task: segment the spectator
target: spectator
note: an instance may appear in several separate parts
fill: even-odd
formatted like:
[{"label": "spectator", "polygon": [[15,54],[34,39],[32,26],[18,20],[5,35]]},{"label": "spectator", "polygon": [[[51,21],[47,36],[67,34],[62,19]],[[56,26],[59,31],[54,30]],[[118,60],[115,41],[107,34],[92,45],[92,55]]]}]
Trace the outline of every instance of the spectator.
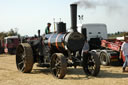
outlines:
[{"label": "spectator", "polygon": [[50,32],[51,23],[47,23],[47,26],[45,30],[45,34],[49,34]]},{"label": "spectator", "polygon": [[122,55],[122,52],[125,57],[125,61],[123,65],[123,72],[126,72],[126,66],[128,66],[128,36],[124,36],[125,41],[122,45],[121,48],[121,53]]}]

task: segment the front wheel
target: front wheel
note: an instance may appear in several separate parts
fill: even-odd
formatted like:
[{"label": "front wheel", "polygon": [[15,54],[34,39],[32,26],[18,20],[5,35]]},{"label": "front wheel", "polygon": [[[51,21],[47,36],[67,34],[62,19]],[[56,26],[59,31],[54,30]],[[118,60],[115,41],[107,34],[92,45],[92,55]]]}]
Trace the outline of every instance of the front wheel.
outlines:
[{"label": "front wheel", "polygon": [[65,56],[61,53],[54,53],[51,58],[52,58],[51,61],[51,71],[53,75],[54,76],[59,79],[63,79],[66,74],[67,68],[67,62]]},{"label": "front wheel", "polygon": [[95,76],[97,76],[100,70],[100,61],[97,55],[95,55],[97,54],[93,52],[91,53],[85,53],[83,57],[83,69],[86,75]]}]

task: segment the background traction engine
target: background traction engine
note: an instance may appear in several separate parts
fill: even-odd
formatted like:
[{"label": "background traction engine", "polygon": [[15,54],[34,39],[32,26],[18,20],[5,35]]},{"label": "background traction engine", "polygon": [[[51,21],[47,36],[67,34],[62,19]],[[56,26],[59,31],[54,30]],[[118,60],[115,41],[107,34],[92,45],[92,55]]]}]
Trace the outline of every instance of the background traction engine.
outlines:
[{"label": "background traction engine", "polygon": [[41,37],[40,36],[40,30],[38,33],[39,39],[34,41],[30,41],[26,43],[22,43],[17,47],[16,54],[16,63],[18,70],[24,73],[28,73],[31,72],[32,68],[34,63],[39,63],[36,65],[43,67],[50,67],[52,74],[57,78],[62,79],[66,75],[67,67],[70,66],[74,66],[74,67],[78,66],[82,66],[85,73],[85,74],[95,76],[99,73],[100,67],[100,63],[98,57],[95,53],[89,53],[83,55],[85,56],[81,56],[81,51],[83,47],[85,40],[84,35],[81,34],[77,32],[77,5],[75,4],[71,4],[71,22],[72,28],[71,26],[72,32],[66,32],[66,24],[62,22],[58,23],[57,28],[57,32],[55,33],[46,34]]}]

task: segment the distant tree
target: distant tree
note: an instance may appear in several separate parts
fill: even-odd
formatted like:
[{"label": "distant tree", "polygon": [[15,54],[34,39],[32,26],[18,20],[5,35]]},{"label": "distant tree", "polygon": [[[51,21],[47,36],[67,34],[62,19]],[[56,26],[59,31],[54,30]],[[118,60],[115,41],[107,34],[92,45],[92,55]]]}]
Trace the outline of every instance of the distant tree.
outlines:
[{"label": "distant tree", "polygon": [[0,32],[0,40],[3,39],[5,39],[3,38],[7,36],[7,33],[5,32]]},{"label": "distant tree", "polygon": [[117,34],[119,35],[121,32],[118,31]]},{"label": "distant tree", "polygon": [[16,28],[15,30],[11,29],[10,30],[8,33],[8,36],[14,36],[18,35]]},{"label": "distant tree", "polygon": [[20,34],[18,34],[18,28],[13,28],[15,29],[11,29],[7,32],[0,32],[0,39],[4,39],[4,37],[11,36],[16,36],[20,37]]}]

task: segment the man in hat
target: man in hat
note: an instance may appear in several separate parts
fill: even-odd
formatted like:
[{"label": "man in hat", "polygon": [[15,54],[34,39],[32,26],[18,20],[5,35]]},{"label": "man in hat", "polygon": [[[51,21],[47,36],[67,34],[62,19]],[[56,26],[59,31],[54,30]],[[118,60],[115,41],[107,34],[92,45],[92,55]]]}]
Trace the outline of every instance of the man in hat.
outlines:
[{"label": "man in hat", "polygon": [[50,32],[51,23],[47,23],[47,26],[45,30],[45,34],[49,34]]},{"label": "man in hat", "polygon": [[121,51],[125,57],[125,61],[123,65],[123,72],[126,72],[126,68],[128,65],[128,35],[125,35],[124,38],[125,42],[123,43],[121,47]]}]

